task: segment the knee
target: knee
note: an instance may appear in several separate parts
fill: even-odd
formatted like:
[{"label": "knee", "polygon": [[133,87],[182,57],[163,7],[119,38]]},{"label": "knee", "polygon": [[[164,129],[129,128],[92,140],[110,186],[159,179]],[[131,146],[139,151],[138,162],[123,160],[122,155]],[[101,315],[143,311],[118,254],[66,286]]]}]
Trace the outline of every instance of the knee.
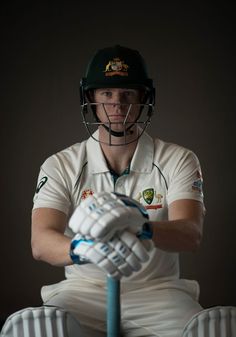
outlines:
[{"label": "knee", "polygon": [[189,337],[193,336],[200,337],[208,337],[221,336],[219,335],[226,336],[236,336],[236,307],[230,306],[218,306],[203,310],[193,316],[188,322],[185,326],[183,332],[182,337]]},{"label": "knee", "polygon": [[8,318],[2,328],[0,336],[3,337],[20,337],[25,336],[46,337],[82,337],[81,327],[76,319],[70,313],[63,309],[57,307],[49,306],[43,306],[41,307],[31,308],[31,307],[18,311],[10,316]]}]

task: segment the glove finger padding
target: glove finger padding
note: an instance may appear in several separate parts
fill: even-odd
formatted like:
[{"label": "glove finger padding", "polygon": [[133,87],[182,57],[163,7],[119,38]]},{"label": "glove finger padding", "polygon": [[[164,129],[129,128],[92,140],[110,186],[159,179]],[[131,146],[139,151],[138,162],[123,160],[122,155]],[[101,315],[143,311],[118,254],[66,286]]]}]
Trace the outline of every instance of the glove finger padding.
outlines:
[{"label": "glove finger padding", "polygon": [[79,233],[87,238],[98,239],[105,241],[109,240],[117,232],[121,232],[126,228],[133,233],[141,231],[143,224],[148,220],[148,215],[144,207],[136,201],[125,196],[113,193],[102,192],[102,193],[95,194],[84,201],[77,208],[70,219],[69,226],[75,233]]},{"label": "glove finger padding", "polygon": [[146,262],[149,258],[148,252],[147,251],[141,241],[133,234],[127,231],[125,231],[118,235],[120,241],[125,245],[132,251],[134,255],[138,260],[142,262]]},{"label": "glove finger padding", "polygon": [[79,256],[82,261],[86,260],[91,262],[95,264],[102,269],[109,275],[117,279],[119,279],[124,276],[130,276],[134,272],[140,270],[143,263],[149,260],[149,254],[140,240],[133,234],[129,232],[125,231],[120,234],[118,234],[109,241],[105,242],[96,242],[91,240],[87,240],[83,237],[78,234],[75,237],[76,245],[72,253]]}]

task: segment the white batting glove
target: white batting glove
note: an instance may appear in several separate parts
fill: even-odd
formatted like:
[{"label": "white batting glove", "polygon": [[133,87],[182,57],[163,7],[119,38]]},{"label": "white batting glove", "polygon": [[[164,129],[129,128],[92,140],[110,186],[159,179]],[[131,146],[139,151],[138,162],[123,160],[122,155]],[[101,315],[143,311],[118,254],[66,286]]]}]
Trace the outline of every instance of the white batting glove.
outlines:
[{"label": "white batting glove", "polygon": [[141,232],[144,223],[148,222],[148,214],[145,208],[137,201],[126,196],[114,193],[101,192],[94,195],[81,202],[81,203],[76,209],[69,221],[69,226],[73,231],[75,233],[79,233],[87,239],[103,240],[104,242],[110,239],[117,232],[121,232],[126,229],[127,229],[133,233],[137,233]]},{"label": "white batting glove", "polygon": [[[122,233],[118,234],[110,240],[106,242],[96,242],[91,240],[87,240],[79,234],[76,234],[71,243],[71,252],[75,263],[81,264],[90,262],[95,264],[102,269],[109,275],[118,280],[124,276],[129,276],[134,272],[138,271],[144,262],[148,261],[150,252],[153,246],[145,247],[141,241],[133,234],[127,231],[123,231]],[[144,241],[150,241],[149,239]]]}]

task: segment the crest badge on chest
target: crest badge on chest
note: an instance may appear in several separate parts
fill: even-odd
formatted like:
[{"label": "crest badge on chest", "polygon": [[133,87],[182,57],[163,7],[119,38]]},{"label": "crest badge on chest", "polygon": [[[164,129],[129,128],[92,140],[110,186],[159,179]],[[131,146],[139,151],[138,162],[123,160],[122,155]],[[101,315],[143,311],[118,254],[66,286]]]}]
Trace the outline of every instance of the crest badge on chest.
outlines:
[{"label": "crest badge on chest", "polygon": [[136,199],[142,204],[144,205],[146,209],[159,209],[163,207],[163,196],[161,193],[157,193],[154,188],[146,188],[146,189],[139,193]]}]

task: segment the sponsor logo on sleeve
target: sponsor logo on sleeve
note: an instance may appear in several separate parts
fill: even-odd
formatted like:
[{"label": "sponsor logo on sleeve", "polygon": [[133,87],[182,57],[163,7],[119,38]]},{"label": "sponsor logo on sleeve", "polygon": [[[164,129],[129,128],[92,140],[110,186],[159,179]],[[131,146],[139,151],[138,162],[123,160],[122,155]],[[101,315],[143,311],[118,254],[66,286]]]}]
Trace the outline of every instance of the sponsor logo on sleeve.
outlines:
[{"label": "sponsor logo on sleeve", "polygon": [[196,180],[194,180],[192,186],[192,190],[202,193],[203,191],[203,181],[202,176],[200,171],[197,171],[196,178]]},{"label": "sponsor logo on sleeve", "polygon": [[38,184],[36,189],[36,193],[40,193],[39,192],[41,189],[46,183],[48,179],[49,178],[45,176],[41,178]]}]

